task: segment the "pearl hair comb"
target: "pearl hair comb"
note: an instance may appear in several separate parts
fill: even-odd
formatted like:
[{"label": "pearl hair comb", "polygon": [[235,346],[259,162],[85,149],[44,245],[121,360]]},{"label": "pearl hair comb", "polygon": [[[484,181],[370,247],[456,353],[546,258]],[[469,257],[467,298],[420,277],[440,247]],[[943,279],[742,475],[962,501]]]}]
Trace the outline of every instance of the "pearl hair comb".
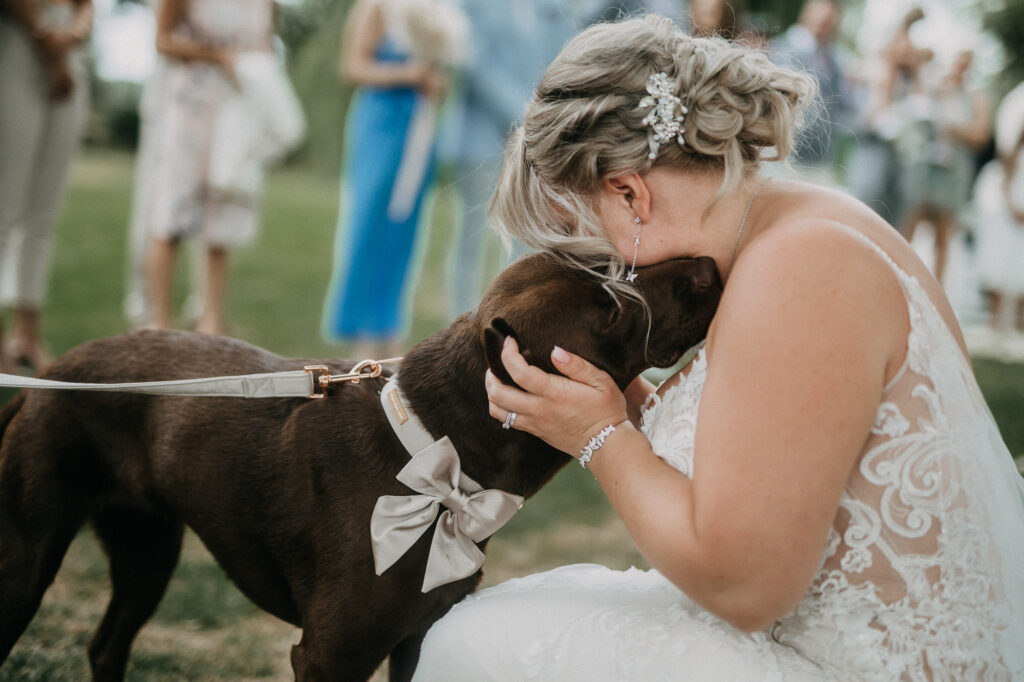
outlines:
[{"label": "pearl hair comb", "polygon": [[643,108],[651,108],[641,123],[651,127],[648,137],[650,152],[647,157],[654,161],[662,142],[666,142],[675,137],[679,145],[683,146],[685,142],[683,137],[685,116],[688,110],[679,97],[675,94],[673,82],[665,72],[659,72],[650,76],[646,89],[649,94],[641,99],[639,106]]}]

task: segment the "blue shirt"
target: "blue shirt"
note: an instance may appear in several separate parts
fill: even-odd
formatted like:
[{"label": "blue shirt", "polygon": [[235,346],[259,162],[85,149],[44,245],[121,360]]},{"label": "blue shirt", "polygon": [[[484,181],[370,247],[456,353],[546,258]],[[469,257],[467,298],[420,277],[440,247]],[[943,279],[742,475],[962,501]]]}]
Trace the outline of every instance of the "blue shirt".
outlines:
[{"label": "blue shirt", "polygon": [[513,125],[520,121],[524,109],[546,68],[576,31],[571,14],[564,0],[461,0],[460,5],[470,21],[468,60],[456,79],[458,83],[442,144],[443,157],[465,164],[474,164],[499,157],[503,154],[505,139]]}]

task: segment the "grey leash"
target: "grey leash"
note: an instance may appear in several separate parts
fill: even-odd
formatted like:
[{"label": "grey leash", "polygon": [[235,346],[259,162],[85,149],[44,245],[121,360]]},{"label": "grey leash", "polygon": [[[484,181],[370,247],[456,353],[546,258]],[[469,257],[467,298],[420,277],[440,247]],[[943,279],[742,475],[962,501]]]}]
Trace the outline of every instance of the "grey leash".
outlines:
[{"label": "grey leash", "polygon": [[301,370],[164,381],[116,383],[81,383],[42,379],[0,373],[0,386],[18,388],[121,392],[154,395],[170,395],[200,397],[230,397],[253,398],[298,397],[317,399],[325,398],[330,384],[345,382],[357,383],[363,379],[375,378],[381,374],[383,364],[395,362],[401,358],[390,358],[385,360],[365,360],[359,363],[348,372],[332,376],[327,365],[310,365]]}]

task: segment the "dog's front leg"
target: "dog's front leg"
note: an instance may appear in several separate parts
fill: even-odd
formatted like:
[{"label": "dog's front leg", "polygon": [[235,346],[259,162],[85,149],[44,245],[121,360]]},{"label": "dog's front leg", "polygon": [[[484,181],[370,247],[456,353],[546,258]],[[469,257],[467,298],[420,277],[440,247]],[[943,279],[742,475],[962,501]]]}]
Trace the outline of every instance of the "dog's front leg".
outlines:
[{"label": "dog's front leg", "polygon": [[364,637],[343,635],[326,637],[322,633],[312,636],[309,628],[303,630],[302,640],[291,649],[291,660],[296,682],[366,682],[387,655],[387,649],[380,646],[381,636]]},{"label": "dog's front leg", "polygon": [[392,651],[389,658],[389,682],[410,682],[414,674],[419,659],[421,646],[425,632],[408,636],[398,643]]}]

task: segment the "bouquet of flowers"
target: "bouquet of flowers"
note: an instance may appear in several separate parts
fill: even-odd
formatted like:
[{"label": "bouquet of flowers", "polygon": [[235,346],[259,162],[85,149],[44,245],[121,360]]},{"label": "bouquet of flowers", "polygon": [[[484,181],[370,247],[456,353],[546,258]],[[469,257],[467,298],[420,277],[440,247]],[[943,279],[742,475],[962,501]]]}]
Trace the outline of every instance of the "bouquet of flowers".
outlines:
[{"label": "bouquet of flowers", "polygon": [[413,55],[416,59],[442,67],[454,67],[464,63],[469,25],[468,19],[459,7],[451,0],[386,0],[383,13],[388,24],[389,34]]}]

